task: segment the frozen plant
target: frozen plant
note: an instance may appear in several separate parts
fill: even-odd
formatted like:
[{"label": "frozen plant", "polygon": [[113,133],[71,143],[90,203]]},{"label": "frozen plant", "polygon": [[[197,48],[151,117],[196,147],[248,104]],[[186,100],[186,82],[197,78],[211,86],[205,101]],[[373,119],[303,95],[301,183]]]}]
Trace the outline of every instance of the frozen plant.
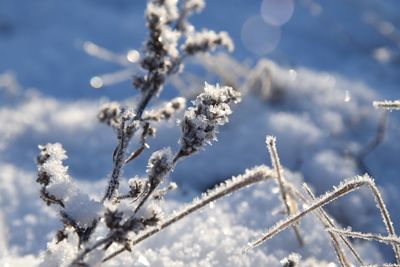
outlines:
[{"label": "frozen plant", "polygon": [[[185,113],[185,120],[180,123],[182,129],[181,148],[174,154],[169,147],[155,152],[148,159],[147,177],[143,178],[136,177],[129,180],[129,188],[127,194],[120,194],[117,190],[111,198],[100,201],[91,199],[77,189],[62,162],[67,157],[64,150],[60,144],[49,144],[45,146],[40,146],[41,151],[38,157],[38,177],[37,182],[42,184],[41,197],[48,205],[53,204],[58,206],[64,228],[57,233],[57,243],[70,239],[74,242],[72,236],[77,235],[78,240],[75,260],[71,261],[71,266],[84,266],[88,264],[84,259],[89,255],[101,255],[114,244],[122,245],[122,251],[131,250],[131,246],[139,241],[134,237],[151,226],[155,226],[158,231],[214,200],[250,184],[270,177],[269,170],[261,169],[251,172],[242,179],[234,179],[218,190],[204,195],[202,199],[190,205],[179,214],[165,220],[157,203],[168,191],[175,188],[175,183],[159,190],[160,184],[168,177],[180,158],[191,155],[210,142],[215,139],[218,126],[226,123],[231,112],[229,105],[240,101],[240,94],[229,87],[222,87],[206,84],[204,93],[200,94],[194,102],[194,106],[187,109]],[[120,139],[124,139],[121,127],[132,115],[122,109],[120,116],[109,120],[119,124],[117,130]],[[166,105],[164,109],[152,113],[168,117],[174,104]],[[125,164],[121,159],[116,160],[114,152],[114,162]],[[104,112],[101,114],[120,114],[117,112]],[[93,264],[93,259],[89,257],[89,262]],[[102,261],[101,257],[94,261]],[[104,235],[104,228],[108,229]],[[150,236],[148,231],[145,236]],[[102,260],[108,260],[109,256]],[[97,241],[93,240],[94,235]]]},{"label": "frozen plant", "polygon": [[[119,142],[114,153],[114,167],[110,178],[110,182],[103,200],[110,200],[119,186],[119,179],[121,171],[125,161],[129,162],[131,158],[137,157],[146,146],[144,141],[147,135],[151,135],[155,131],[147,131],[150,121],[161,119],[166,113],[160,113],[158,117],[153,116],[148,118],[144,117],[145,110],[151,99],[160,93],[168,77],[182,69],[182,62],[185,57],[189,55],[185,50],[179,50],[179,39],[184,38],[189,39],[189,33],[179,28],[178,25],[184,20],[187,25],[190,25],[186,18],[195,10],[202,6],[199,1],[191,4],[186,1],[180,6],[176,0],[161,1],[163,0],[152,0],[148,2],[146,12],[147,26],[149,30],[149,39],[145,42],[144,55],[139,63],[144,70],[144,74],[134,76],[133,86],[141,91],[141,97],[133,113],[123,116],[122,113],[115,115],[122,119],[117,128]],[[141,146],[132,155],[127,161],[124,157],[126,150],[133,136],[138,129],[142,129]],[[220,45],[224,45],[228,42],[232,42],[226,33],[223,33],[224,39],[224,43],[215,43],[215,40],[210,41],[213,45],[205,49],[200,50],[190,54],[191,55],[201,52],[206,52]],[[192,35],[195,29],[192,25],[190,33]]]},{"label": "frozen plant", "polygon": [[[171,119],[185,107],[186,102],[184,98],[178,97],[153,110],[145,111],[151,99],[159,94],[169,76],[182,70],[183,66],[182,62],[185,57],[214,50],[220,45],[233,50],[233,44],[226,32],[219,33],[203,30],[198,34],[186,18],[193,13],[200,11],[204,6],[204,1],[183,1],[180,5],[177,0],[149,0],[145,14],[149,31],[149,38],[145,43],[144,54],[140,62],[143,73],[135,76],[133,84],[140,92],[140,98],[135,108],[131,109],[113,102],[102,107],[98,115],[99,121],[109,125],[116,131],[118,142],[112,156],[113,165],[105,193],[102,197],[96,196],[90,197],[79,190],[68,173],[68,167],[64,166],[62,161],[68,157],[60,144],[49,144],[39,147],[41,151],[38,157],[38,175],[37,182],[42,186],[41,197],[48,205],[57,205],[63,227],[58,233],[54,244],[50,246],[42,265],[73,266],[88,266],[95,265],[112,257],[104,257],[105,252],[120,247],[124,250],[131,250],[131,246],[135,244],[135,237],[153,225],[159,230],[200,208],[210,201],[223,196],[254,182],[260,181],[269,177],[269,172],[260,173],[256,172],[237,183],[232,182],[219,192],[206,195],[202,201],[195,202],[180,215],[163,220],[163,215],[159,203],[165,194],[177,186],[173,183],[161,189],[161,184],[166,180],[173,170],[179,159],[193,154],[215,139],[218,127],[228,122],[228,117],[232,112],[230,105],[240,101],[240,94],[230,87],[224,86],[205,84],[204,91],[193,101],[194,105],[186,110],[179,124],[182,130],[182,136],[179,141],[181,147],[175,154],[169,147],[154,152],[149,158],[146,177],[136,176],[128,181],[128,188],[120,188],[120,182],[124,166],[139,156],[148,147],[146,138],[155,136],[154,122]],[[130,141],[140,131],[138,148],[129,153]],[[57,246],[69,253],[68,257],[56,258]],[[180,38],[185,39],[180,47]]]},{"label": "frozen plant", "polygon": [[[394,228],[392,220],[381,195],[372,178],[367,175],[359,176],[345,181],[331,191],[315,199],[309,203],[301,210],[286,219],[282,220],[272,227],[258,239],[250,243],[249,248],[253,248],[261,244],[292,225],[297,223],[303,217],[309,213],[319,209],[337,199],[363,186],[367,186],[371,191],[381,215],[383,223],[384,223],[389,237],[397,237]],[[400,258],[400,252],[398,244],[392,241],[388,242],[392,245],[396,258],[397,264],[399,264]],[[339,254],[339,259],[342,266],[349,266],[343,259]],[[335,231],[330,228],[326,228],[329,232],[343,235],[343,232]],[[352,236],[348,231],[347,235]]]}]

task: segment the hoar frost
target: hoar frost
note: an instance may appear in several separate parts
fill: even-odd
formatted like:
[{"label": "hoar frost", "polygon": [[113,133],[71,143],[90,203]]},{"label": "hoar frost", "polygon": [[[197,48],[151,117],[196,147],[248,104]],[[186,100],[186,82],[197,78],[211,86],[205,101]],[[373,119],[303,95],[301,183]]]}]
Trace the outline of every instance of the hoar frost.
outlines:
[{"label": "hoar frost", "polygon": [[180,123],[180,125],[182,132],[182,136],[179,141],[181,149],[178,155],[189,155],[197,151],[201,148],[215,140],[219,125],[223,125],[228,121],[228,117],[232,112],[232,111],[229,105],[232,103],[237,103],[241,101],[240,93],[227,86],[220,87],[219,85],[214,86],[206,83],[205,84],[204,92],[198,96],[194,102],[194,106],[189,108],[185,112],[184,117]]}]

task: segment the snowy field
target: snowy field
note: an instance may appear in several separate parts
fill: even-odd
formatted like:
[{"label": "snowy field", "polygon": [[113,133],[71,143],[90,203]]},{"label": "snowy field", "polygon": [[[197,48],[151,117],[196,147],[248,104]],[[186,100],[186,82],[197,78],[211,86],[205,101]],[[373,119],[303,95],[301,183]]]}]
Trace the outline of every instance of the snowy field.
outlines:
[{"label": "snowy field", "polygon": [[[191,21],[196,27],[228,32],[235,44],[235,51],[230,54],[220,53],[189,59],[182,74],[170,79],[160,97],[150,102],[153,107],[179,95],[188,97],[188,105],[202,89],[204,82],[235,85],[242,94],[242,101],[232,107],[233,112],[228,123],[220,128],[218,141],[179,163],[170,175],[168,180],[178,183],[178,188],[167,195],[161,206],[165,215],[169,214],[216,184],[258,165],[272,165],[265,143],[266,135],[274,135],[286,179],[301,189],[302,182],[307,182],[319,196],[345,179],[366,173],[373,177],[386,203],[396,230],[400,231],[399,181],[400,129],[400,113],[377,110],[372,105],[373,100],[400,99],[400,2],[396,0],[346,0],[328,1],[306,0],[209,0],[201,13],[192,15]],[[40,198],[40,185],[36,183],[38,145],[59,142],[67,152],[66,165],[78,188],[98,200],[102,198],[112,169],[112,155],[118,140],[112,128],[98,122],[97,115],[103,104],[112,101],[120,101],[131,108],[138,100],[138,91],[132,87],[132,75],[139,72],[138,59],[148,34],[144,13],[147,1],[111,0],[36,0],[0,0],[0,266],[68,266],[77,248],[66,242],[55,245],[54,236],[62,226],[56,208],[46,206]],[[185,218],[134,247],[132,252],[125,252],[100,266],[282,266],[281,260],[294,252],[302,256],[301,266],[340,266],[328,234],[316,216],[310,215],[301,220],[300,229],[305,245],[300,247],[291,228],[248,252],[246,246],[285,216],[276,181],[266,181],[234,193]],[[385,234],[385,228],[369,190],[359,190],[329,205],[326,209],[340,225],[358,231]],[[184,116],[181,111],[168,121],[156,123],[157,135],[147,141],[150,147],[124,169],[122,185],[126,186],[129,178],[146,175],[147,162],[152,152],[170,146],[175,151],[179,149],[178,141],[181,133],[176,121]],[[354,245],[366,264],[381,264],[396,261],[391,247],[377,242],[355,240]],[[346,250],[347,257],[355,267],[359,265]]]}]

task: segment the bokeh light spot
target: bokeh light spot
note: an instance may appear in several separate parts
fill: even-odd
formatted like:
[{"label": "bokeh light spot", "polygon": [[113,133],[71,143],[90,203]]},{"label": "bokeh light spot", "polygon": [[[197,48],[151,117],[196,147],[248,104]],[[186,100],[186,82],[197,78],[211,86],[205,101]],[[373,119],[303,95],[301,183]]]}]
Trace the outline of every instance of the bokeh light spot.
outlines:
[{"label": "bokeh light spot", "polygon": [[263,0],[262,4],[261,5],[261,15],[264,21],[269,24],[276,26],[280,26],[284,24],[289,21],[293,14],[294,10],[294,4],[293,0]]},{"label": "bokeh light spot", "polygon": [[136,50],[129,50],[126,56],[128,61],[132,63],[134,63],[138,61],[140,57],[140,55],[138,51]]},{"label": "bokeh light spot", "polygon": [[281,36],[281,32],[280,28],[266,23],[263,20],[260,16],[255,16],[247,19],[242,28],[241,35],[242,42],[245,47],[250,51],[258,55],[264,55],[272,51],[276,48],[279,43]]},{"label": "bokeh light spot", "polygon": [[96,76],[95,76],[91,78],[90,83],[91,87],[95,88],[96,89],[102,88],[104,84],[102,79],[100,77]]}]

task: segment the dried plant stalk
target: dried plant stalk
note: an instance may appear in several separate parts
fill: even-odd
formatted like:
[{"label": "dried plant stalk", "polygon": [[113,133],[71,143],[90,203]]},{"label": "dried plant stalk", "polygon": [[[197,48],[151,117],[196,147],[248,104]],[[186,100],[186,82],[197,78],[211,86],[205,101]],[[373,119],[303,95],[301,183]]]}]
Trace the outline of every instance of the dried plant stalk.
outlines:
[{"label": "dried plant stalk", "polygon": [[400,100],[395,100],[391,101],[385,100],[387,101],[375,101],[373,102],[373,106],[378,109],[395,110],[400,110]]},{"label": "dried plant stalk", "polygon": [[[280,162],[276,146],[276,138],[273,136],[267,136],[266,141],[267,147],[270,154],[271,160],[277,176],[277,180],[279,187],[282,200],[286,209],[287,216],[290,216],[297,211],[297,206],[295,201],[291,197],[286,190],[284,183],[284,179],[281,173],[282,168]],[[293,224],[293,229],[300,246],[304,246],[304,242],[301,236],[299,228],[297,224]]]},{"label": "dried plant stalk", "polygon": [[369,233],[365,233],[354,231],[336,228],[329,228],[328,231],[343,236],[347,236],[349,237],[363,239],[368,240],[372,240],[387,244],[389,244],[400,245],[400,238],[397,236],[384,236],[377,234]]},{"label": "dried plant stalk", "polygon": [[[285,180],[285,185],[291,194],[298,198],[299,199],[305,204],[309,204],[309,202],[297,188],[292,184],[286,181]],[[360,265],[364,265],[365,264],[362,259],[358,252],[356,250],[345,236],[340,236],[340,238],[343,242],[360,264]],[[332,228],[338,228],[338,227],[334,221],[323,208],[320,208],[322,218],[318,217],[318,218],[326,220],[329,225],[329,229]],[[312,196],[314,196],[314,195],[306,183],[303,184],[307,192],[307,190],[311,192]],[[321,215],[316,214],[319,216]]]},{"label": "dried plant stalk", "polygon": [[[318,198],[307,207],[286,219],[282,220],[272,227],[260,238],[252,242],[248,248],[249,249],[253,248],[259,245],[295,223],[304,216],[313,211],[345,195],[362,186],[368,186],[372,192],[382,217],[383,222],[385,225],[389,236],[396,236],[395,231],[389,213],[379,192],[372,178],[367,175],[362,176],[358,176],[342,183],[332,191],[325,194]],[[396,257],[397,263],[399,263],[400,255],[398,245],[392,245]]]},{"label": "dried plant stalk", "polygon": [[[329,232],[329,234],[337,256],[341,266],[345,267],[349,267],[351,266],[347,260],[344,252],[342,248],[338,239],[339,238],[343,236],[333,234],[332,232]],[[328,228],[332,227],[333,223],[326,213],[323,209],[324,208],[318,208],[317,211],[317,216],[326,228]],[[312,201],[315,201],[315,196],[307,185],[308,184],[304,184],[303,187],[310,197]],[[361,260],[361,264],[363,264],[362,262]]]}]

